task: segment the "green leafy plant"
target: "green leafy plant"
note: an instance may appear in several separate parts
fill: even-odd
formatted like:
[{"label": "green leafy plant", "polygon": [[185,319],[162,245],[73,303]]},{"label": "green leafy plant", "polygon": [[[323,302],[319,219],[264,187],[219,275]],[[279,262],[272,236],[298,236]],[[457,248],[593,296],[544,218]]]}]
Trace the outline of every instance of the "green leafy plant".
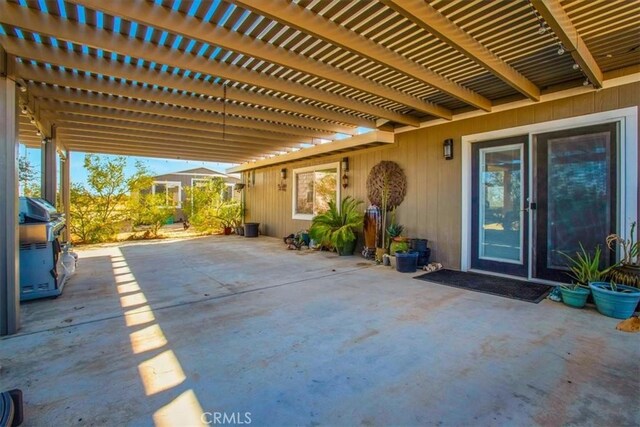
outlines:
[{"label": "green leafy plant", "polygon": [[617,284],[613,281],[611,281],[610,283],[609,281],[608,287],[611,291],[615,292],[624,293],[633,293],[636,291],[629,289],[623,288],[619,288]]},{"label": "green leafy plant", "polygon": [[625,239],[617,234],[610,234],[606,239],[607,247],[613,251],[617,243],[623,250],[621,263],[631,265],[639,265],[640,245],[640,241],[634,241],[634,233],[637,224],[635,220],[631,225],[630,230],[629,239]]},{"label": "green leafy plant", "polygon": [[573,257],[561,252],[560,253],[567,258],[570,271],[567,274],[576,282],[572,285],[562,285],[567,289],[576,289],[577,286],[588,287],[589,283],[602,281],[615,265],[604,269],[600,269],[601,251],[599,244],[595,249],[593,255],[588,252],[580,242],[580,251],[576,253]]},{"label": "green leafy plant", "polygon": [[242,209],[240,202],[236,201],[229,201],[221,204],[218,208],[218,212],[216,216],[220,222],[223,227],[238,227],[241,221]]},{"label": "green leafy plant", "polygon": [[165,194],[153,194],[148,192],[135,193],[131,195],[128,204],[129,215],[132,222],[132,230],[135,234],[138,226],[143,225],[147,226],[144,236],[146,238],[155,238],[159,237],[159,232],[161,228],[173,215],[173,209],[169,207],[165,206]]},{"label": "green leafy plant", "polygon": [[355,232],[363,227],[364,216],[359,206],[364,203],[349,196],[342,200],[339,210],[337,204],[333,200],[329,201],[329,206],[327,211],[314,217],[309,232],[310,237],[325,246],[329,246],[339,250],[356,239]]},{"label": "green leafy plant", "polygon": [[390,255],[395,255],[396,252],[404,253],[408,252],[410,248],[408,242],[397,242],[395,241],[390,243]]},{"label": "green leafy plant", "polygon": [[186,200],[183,206],[183,210],[191,225],[198,231],[205,234],[209,234],[219,232],[225,226],[229,227],[234,225],[226,225],[222,222],[230,223],[234,219],[233,207],[225,206],[230,202],[225,202],[223,195],[227,185],[221,177],[214,177],[203,182],[196,186],[186,187]]}]

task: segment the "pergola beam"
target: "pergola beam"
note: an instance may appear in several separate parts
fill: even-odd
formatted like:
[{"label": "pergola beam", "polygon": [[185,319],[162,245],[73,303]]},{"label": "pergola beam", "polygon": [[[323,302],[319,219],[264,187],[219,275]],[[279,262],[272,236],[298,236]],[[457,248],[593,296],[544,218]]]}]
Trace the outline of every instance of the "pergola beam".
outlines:
[{"label": "pergola beam", "polygon": [[574,60],[581,68],[595,88],[601,88],[604,80],[603,73],[579,34],[568,15],[558,0],[534,0],[532,3],[534,7],[562,43],[565,49],[570,52]]},{"label": "pergola beam", "polygon": [[337,68],[257,39],[252,38],[213,24],[203,21],[198,18],[176,13],[170,9],[145,2],[125,2],[97,0],[69,0],[73,3],[81,3],[86,7],[153,27],[182,35],[200,42],[217,46],[255,58],[305,73],[309,75],[330,81],[399,103],[421,112],[441,118],[449,118],[452,112],[447,109]]},{"label": "pergola beam", "polygon": [[[214,84],[175,74],[165,73],[161,74],[157,71],[105,59],[86,56],[59,49],[53,49],[44,45],[12,37],[0,36],[0,41],[8,46],[15,56],[32,59],[36,61],[97,74],[133,81],[209,96],[216,98],[224,98],[223,87],[218,84]],[[370,119],[285,99],[275,96],[266,95],[234,87],[227,87],[227,99],[251,104],[305,115],[339,123],[349,126],[358,126],[371,128],[375,127],[375,121]],[[355,134],[355,128],[345,133]]]},{"label": "pergola beam", "polygon": [[60,138],[79,139],[101,143],[120,144],[124,147],[147,148],[153,147],[157,151],[170,153],[193,152],[206,152],[218,155],[229,156],[235,156],[240,159],[245,156],[254,158],[271,155],[276,155],[281,153],[272,151],[264,152],[251,147],[249,148],[242,148],[243,155],[238,155],[238,150],[232,149],[232,144],[228,145],[229,149],[224,149],[218,146],[184,145],[176,144],[175,141],[168,141],[163,139],[145,140],[114,135],[110,136],[88,132],[74,131],[65,131],[60,134]]},{"label": "pergola beam", "polygon": [[223,101],[168,92],[157,89],[131,85],[105,79],[100,80],[96,78],[84,75],[72,75],[41,67],[23,64],[16,65],[17,70],[24,79],[89,91],[149,101],[204,110],[222,115],[224,113],[233,116],[247,117],[294,126],[302,127],[332,133],[336,132],[343,133],[353,132],[351,128],[302,117],[298,117],[288,114],[270,111],[259,108],[251,107],[230,103],[223,105]]},{"label": "pergola beam", "polygon": [[145,131],[139,131],[114,127],[105,127],[94,125],[85,125],[58,123],[57,128],[59,132],[79,134],[86,133],[87,135],[121,137],[144,141],[164,141],[173,143],[174,146],[185,146],[219,148],[224,151],[228,151],[230,147],[238,147],[279,152],[286,151],[291,147],[276,146],[272,143],[265,144],[260,141],[253,141],[249,139],[227,136],[214,139],[205,139],[188,137],[179,137],[175,135],[160,133],[156,133]]},{"label": "pergola beam", "polygon": [[[277,78],[240,67],[210,60],[206,58],[184,53],[165,47],[155,45],[100,29],[93,28],[87,25],[69,25],[69,20],[57,17],[51,14],[44,14],[30,8],[8,3],[0,3],[0,14],[5,21],[29,31],[120,54],[181,69],[213,75],[229,80],[256,86],[313,100],[382,118],[385,118],[398,123],[418,127],[420,122],[417,118],[319,89]],[[451,119],[451,113],[444,118]]]},{"label": "pergola beam", "polygon": [[537,86],[505,62],[443,15],[436,9],[423,0],[379,0],[384,4],[410,20],[417,25],[451,46],[489,71],[509,85],[534,101],[540,101],[540,91]]},{"label": "pergola beam", "polygon": [[116,145],[106,142],[102,142],[98,148],[95,143],[81,139],[75,139],[67,141],[71,151],[88,153],[146,157],[167,159],[192,160],[232,163],[243,163],[254,159],[245,158],[227,157],[223,155],[213,155],[200,151],[196,152],[190,151],[168,152],[159,152],[158,150],[133,148],[129,145]]},{"label": "pergola beam", "polygon": [[234,152],[226,151],[218,151],[214,149],[202,148],[191,148],[166,146],[159,149],[157,143],[142,144],[138,141],[116,138],[100,137],[78,134],[70,134],[66,133],[59,136],[70,150],[76,151],[75,147],[80,140],[85,146],[90,145],[93,153],[100,153],[103,146],[110,147],[117,147],[122,148],[123,152],[154,152],[159,156],[168,155],[170,159],[185,154],[193,154],[206,153],[210,156],[223,157],[227,160],[233,159],[236,162],[243,162],[256,158],[265,157],[261,154],[248,152],[243,156],[239,155]]},{"label": "pergola beam", "polygon": [[[31,90],[35,96],[40,98],[67,102],[81,105],[102,107],[127,111],[151,114],[173,118],[180,118],[208,123],[265,130],[285,133],[300,136],[330,139],[331,135],[316,132],[306,129],[269,123],[256,120],[244,119],[233,117],[226,117],[201,111],[121,98],[96,94],[85,92],[73,91],[69,89],[55,89],[44,87],[34,86]],[[48,109],[56,111],[72,111],[62,102],[46,103]]]},{"label": "pergola beam", "polygon": [[491,111],[491,101],[479,94],[451,81],[436,73],[411,61],[405,57],[354,32],[293,3],[284,4],[274,1],[234,0],[234,3],[307,34],[312,35],[347,50],[429,85],[466,103],[486,111]]},{"label": "pergola beam", "polygon": [[[190,139],[193,138],[205,140],[210,139],[220,139],[222,132],[196,130],[185,127],[180,128],[171,126],[146,123],[142,122],[138,123],[129,121],[109,119],[105,118],[77,116],[66,114],[51,115],[52,121],[60,126],[65,126],[69,127],[74,126],[83,127],[87,125],[109,129],[123,129],[168,135],[174,135],[178,137]],[[225,134],[227,139],[233,140],[238,137],[254,137],[259,139],[251,139],[251,141],[262,140],[265,144],[270,143],[271,145],[280,143],[284,146],[297,146],[303,142],[311,143],[311,141],[304,141],[288,135],[272,135],[266,132],[256,132],[251,135],[241,131],[235,132],[229,132],[230,127],[227,127]],[[46,113],[42,117],[49,117]]]},{"label": "pergola beam", "polygon": [[[140,129],[156,129],[168,133],[173,133],[186,136],[217,137],[223,133],[222,126],[189,120],[154,116],[147,114],[140,114],[123,111],[119,112],[108,110],[92,108],[90,113],[86,114],[83,106],[70,106],[66,105],[64,110],[73,110],[69,112],[60,111],[56,112],[43,108],[43,117],[48,117],[56,123],[75,123],[100,124],[125,128]],[[261,138],[267,140],[279,141],[284,144],[290,143],[295,146],[300,143],[313,143],[312,139],[277,133],[257,130],[239,128],[234,126],[225,126],[225,134]]]}]

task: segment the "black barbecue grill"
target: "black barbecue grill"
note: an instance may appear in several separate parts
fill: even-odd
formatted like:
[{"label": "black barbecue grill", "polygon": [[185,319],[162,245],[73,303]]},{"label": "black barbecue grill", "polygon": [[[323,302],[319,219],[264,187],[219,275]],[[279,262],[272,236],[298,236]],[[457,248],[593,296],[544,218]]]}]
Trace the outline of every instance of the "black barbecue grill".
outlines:
[{"label": "black barbecue grill", "polygon": [[61,249],[60,236],[65,227],[65,218],[63,214],[58,213],[55,207],[45,200],[40,198],[20,197],[19,230],[20,258],[20,271],[21,301],[39,298],[52,297],[60,295],[67,277],[62,266],[60,255]]}]

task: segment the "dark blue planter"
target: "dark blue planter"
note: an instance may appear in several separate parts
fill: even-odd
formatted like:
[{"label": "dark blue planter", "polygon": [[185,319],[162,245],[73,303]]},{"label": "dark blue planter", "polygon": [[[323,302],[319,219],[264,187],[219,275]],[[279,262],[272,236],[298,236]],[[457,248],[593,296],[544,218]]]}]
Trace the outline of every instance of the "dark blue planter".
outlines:
[{"label": "dark blue planter", "polygon": [[[626,319],[632,316],[637,305],[640,300],[640,289],[624,285],[617,285],[618,291],[612,291],[610,283],[606,282],[593,282],[589,284],[598,312],[606,316],[621,319]],[[622,290],[626,292],[619,292]]]},{"label": "dark blue planter", "polygon": [[244,226],[244,236],[247,237],[258,237],[259,233],[259,223],[245,223]]},{"label": "dark blue planter", "polygon": [[405,252],[407,253],[400,252],[396,252],[395,256],[396,258],[396,271],[406,273],[411,273],[416,272],[416,269],[418,257],[418,252]]}]

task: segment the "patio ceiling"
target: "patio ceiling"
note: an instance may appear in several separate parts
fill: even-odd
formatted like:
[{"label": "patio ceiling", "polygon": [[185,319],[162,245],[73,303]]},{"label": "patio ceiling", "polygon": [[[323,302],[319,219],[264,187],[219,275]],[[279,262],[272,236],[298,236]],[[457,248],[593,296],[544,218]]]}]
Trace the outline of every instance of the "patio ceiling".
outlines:
[{"label": "patio ceiling", "polygon": [[595,88],[601,87],[607,72],[640,65],[639,33],[640,9],[637,2],[577,0],[510,0],[489,2],[482,0],[382,0],[214,1],[163,0],[130,2],[95,0],[7,0],[0,2],[0,44],[15,60],[12,73],[23,87],[20,141],[29,145],[41,143],[29,118],[34,117],[45,134],[55,124],[59,141],[69,150],[243,163],[260,160],[360,134],[365,129],[390,129],[396,126],[417,126],[424,121],[452,118],[455,114],[472,110],[491,111],[493,105],[520,99],[539,100],[541,93],[582,85],[586,77]]}]

